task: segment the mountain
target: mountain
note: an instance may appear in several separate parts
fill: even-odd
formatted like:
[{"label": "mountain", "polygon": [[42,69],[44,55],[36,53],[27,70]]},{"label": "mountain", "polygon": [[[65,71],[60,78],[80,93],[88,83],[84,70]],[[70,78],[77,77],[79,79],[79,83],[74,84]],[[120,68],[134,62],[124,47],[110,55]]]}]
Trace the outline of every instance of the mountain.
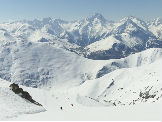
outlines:
[{"label": "mountain", "polygon": [[86,47],[87,51],[86,57],[93,59],[102,59],[102,60],[115,58],[116,59],[125,57],[133,53],[138,52],[139,52],[148,48],[161,48],[162,44],[162,41],[156,37],[153,33],[148,30],[148,27],[147,27],[145,22],[136,18],[131,16],[132,17],[127,17],[123,19],[118,23],[114,24],[113,30],[105,36],[105,38],[95,42],[91,44]]},{"label": "mountain", "polygon": [[146,64],[139,67],[135,67],[123,69],[121,68],[111,72],[97,79],[89,81],[86,82],[77,88],[78,92],[79,91],[80,95],[78,98],[78,102],[85,105],[89,106],[93,104],[87,102],[91,99],[95,101],[98,106],[98,102],[99,103],[106,106],[116,106],[135,105],[143,102],[147,102],[150,103],[155,102],[161,98],[162,97],[161,80],[162,80],[160,75],[161,69],[160,65],[162,60],[161,59],[157,60],[153,63],[148,65]]},{"label": "mountain", "polygon": [[60,19],[46,18],[39,20],[36,19],[32,21],[26,21],[28,20],[0,24],[0,28],[3,32],[5,30],[7,35],[9,36],[4,38],[11,38],[30,41],[35,42],[48,43],[52,44],[57,45],[62,48],[74,52],[87,58],[98,60],[102,60],[114,58],[116,59],[120,58],[125,57],[133,53],[139,52],[146,49],[151,48],[161,48],[162,43],[161,38],[161,19],[156,19],[150,22],[146,22],[142,20],[132,16],[126,17],[118,22],[114,22],[110,20],[106,20],[100,13],[96,13],[82,20],[70,21],[65,21]]},{"label": "mountain", "polygon": [[147,23],[148,25],[149,30],[158,38],[161,40],[162,40],[162,35],[161,37],[162,33],[162,30],[161,32],[162,28],[162,19],[161,18],[158,18],[154,19],[154,20]]},{"label": "mountain", "polygon": [[[68,118],[67,113],[76,112],[76,118],[80,116],[79,113],[84,113],[86,119],[90,117],[91,111],[95,111],[103,113],[100,117],[97,112],[95,116],[103,119],[103,115],[111,114],[115,110],[120,110],[121,115],[123,118],[123,113],[128,113],[126,119],[129,114],[134,117],[136,114],[129,112],[137,107],[139,112],[150,112],[149,117],[159,118],[161,114],[160,110],[157,111],[162,95],[161,61],[162,57],[162,46],[161,33],[162,29],[161,19],[157,19],[147,22],[132,16],[126,17],[117,22],[106,20],[101,14],[97,13],[82,20],[70,21],[65,21],[60,19],[46,18],[39,20],[36,19],[31,21],[25,20],[0,24],[0,105],[1,103],[0,110],[2,114],[0,114],[0,119],[6,120],[21,117],[27,119],[40,118],[45,117],[60,120],[64,114]],[[38,101],[43,107],[33,105],[18,95],[14,94],[8,87],[10,83],[17,83],[32,96],[34,100]],[[116,112],[114,112],[112,117],[116,118]],[[150,109],[149,102],[153,107]],[[70,115],[74,117],[74,113]],[[34,114],[32,115],[25,115],[27,114]],[[141,110],[142,105],[144,108]],[[84,111],[87,110],[88,114]]]},{"label": "mountain", "polygon": [[[160,39],[161,31],[161,19],[157,19],[147,23],[137,18],[130,16],[124,18],[118,22],[114,22],[106,19],[99,13],[95,13],[95,14],[91,16],[81,20],[73,21],[68,22],[63,20],[50,18],[45,18],[41,20],[36,19],[32,21],[26,20],[0,24],[0,67],[0,78],[10,81],[17,82],[21,82],[21,84],[27,85],[35,87],[40,86],[44,84],[48,81],[55,82],[61,82],[57,75],[57,74],[64,73],[68,76],[72,76],[76,73],[68,74],[61,71],[56,71],[57,68],[65,65],[66,68],[70,67],[69,69],[74,72],[73,68],[76,69],[81,70],[76,77],[76,85],[81,83],[85,80],[81,80],[84,74],[89,75],[85,77],[94,77],[89,73],[80,69],[87,67],[82,65],[82,62],[95,62],[84,58],[99,60],[116,59],[127,57],[132,54],[143,51],[149,48],[162,48],[162,42]],[[71,64],[75,64],[75,62],[81,62],[76,65],[72,66]],[[53,77],[56,75],[58,77]]]},{"label": "mountain", "polygon": [[[22,40],[18,40],[20,41],[7,42],[1,43],[0,48],[0,78],[27,86],[38,87],[50,87],[54,85],[58,85],[67,86],[64,84],[70,85],[68,86],[78,85],[82,83],[86,80],[95,77],[93,73],[97,72],[98,66],[102,65],[104,65],[99,63],[102,61],[97,61],[98,63],[97,64],[92,60],[86,59],[82,57],[81,57],[74,53],[58,47],[57,45],[50,45],[47,43],[40,43],[30,42]],[[93,70],[92,70],[87,67],[93,67]],[[94,68],[94,62],[96,65]]]},{"label": "mountain", "polygon": [[65,35],[62,38],[68,37],[68,39],[71,43],[75,43],[81,46],[86,46],[94,42],[99,40],[100,38],[104,37],[105,34],[110,30],[111,30],[112,24],[112,22],[108,21],[100,14],[97,13],[93,15],[82,20],[72,22],[68,24],[64,24],[63,27],[66,31]]},{"label": "mountain", "polygon": [[[68,66],[71,71],[75,72],[74,69],[82,70],[76,76],[76,84],[81,84],[83,81],[85,73],[87,78],[93,77],[89,71],[85,72],[86,65],[81,62],[95,62],[90,60],[83,58],[83,56],[90,59],[100,60],[115,59],[123,58],[134,53],[140,52],[149,48],[161,48],[162,44],[160,38],[156,32],[161,30],[161,20],[159,19],[154,20],[151,22],[147,23],[137,18],[130,16],[124,18],[118,22],[109,21],[104,18],[101,14],[97,13],[93,15],[84,19],[70,22],[58,19],[46,18],[40,20],[26,21],[28,20],[0,24],[0,62],[0,78],[2,78],[9,81],[18,82],[27,86],[31,86],[36,87],[46,84],[47,81],[51,81],[52,83],[61,82],[57,75],[64,73],[64,77],[72,76],[76,73],[69,74],[64,72],[68,69]],[[61,67],[65,65],[66,68],[62,71],[57,71],[58,67]],[[153,27],[155,31],[151,31]],[[88,65],[92,65],[92,63],[88,63]],[[76,61],[78,64],[74,65]],[[67,77],[65,81],[68,81]],[[82,57],[78,56],[81,55]]]}]

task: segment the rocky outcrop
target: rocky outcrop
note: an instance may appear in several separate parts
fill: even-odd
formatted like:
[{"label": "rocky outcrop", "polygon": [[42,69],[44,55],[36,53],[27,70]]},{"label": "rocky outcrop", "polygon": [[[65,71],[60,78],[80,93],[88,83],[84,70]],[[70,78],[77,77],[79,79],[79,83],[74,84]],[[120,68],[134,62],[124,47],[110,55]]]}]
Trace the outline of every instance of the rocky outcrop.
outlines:
[{"label": "rocky outcrop", "polygon": [[39,106],[43,106],[41,104],[32,99],[31,95],[26,91],[22,91],[24,90],[21,88],[19,88],[18,84],[13,83],[9,86],[12,91],[16,94],[17,94],[23,98],[29,101],[34,104],[38,105]]}]

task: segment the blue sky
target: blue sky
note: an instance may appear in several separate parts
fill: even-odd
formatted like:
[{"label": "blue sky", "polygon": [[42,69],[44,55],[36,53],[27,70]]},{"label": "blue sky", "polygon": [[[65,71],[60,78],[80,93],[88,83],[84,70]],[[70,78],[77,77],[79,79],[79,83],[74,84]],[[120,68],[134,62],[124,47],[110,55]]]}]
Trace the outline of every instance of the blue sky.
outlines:
[{"label": "blue sky", "polygon": [[118,20],[126,16],[130,16],[130,15],[138,17],[146,20],[151,19],[162,16],[162,0],[0,0],[0,22],[2,22],[10,20],[31,19],[38,18],[40,19],[45,17],[49,17],[58,18],[66,20],[73,20],[80,19],[93,14],[94,13],[100,13],[106,18],[110,20]]}]

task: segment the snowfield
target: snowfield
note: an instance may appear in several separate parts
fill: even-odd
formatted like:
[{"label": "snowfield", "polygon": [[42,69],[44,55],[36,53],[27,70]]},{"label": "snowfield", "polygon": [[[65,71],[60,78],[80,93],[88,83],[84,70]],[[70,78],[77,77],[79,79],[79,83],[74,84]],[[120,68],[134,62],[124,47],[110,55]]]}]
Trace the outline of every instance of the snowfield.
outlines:
[{"label": "snowfield", "polygon": [[[0,120],[155,120],[162,120],[161,116],[162,112],[162,43],[161,39],[162,25],[161,19],[156,19],[149,22],[145,22],[132,16],[124,18],[118,22],[107,20],[100,14],[97,13],[84,19],[70,22],[58,19],[46,18],[40,20],[26,21],[28,20],[0,24]],[[8,87],[12,83],[16,83],[31,95],[33,99],[43,106],[36,105],[16,94]]]},{"label": "snowfield", "polygon": [[[151,60],[152,56],[156,57],[155,55],[149,56],[147,57],[150,58],[148,61],[152,61],[154,62],[145,63],[141,66],[129,68],[125,68],[117,69],[99,78],[92,80],[87,80],[80,85],[74,86],[72,87],[54,86],[50,88],[47,87],[43,88],[33,88],[29,87],[21,86],[25,90],[29,92],[33,98],[43,105],[44,109],[28,103],[30,105],[34,107],[29,107],[24,111],[20,112],[20,110],[24,110],[25,105],[22,107],[20,103],[24,104],[27,102],[22,100],[19,96],[14,96],[19,98],[18,103],[12,102],[12,96],[7,96],[8,102],[13,104],[8,108],[7,104],[4,105],[9,109],[4,108],[9,114],[12,111],[18,111],[12,114],[19,117],[10,118],[6,115],[5,111],[2,115],[1,119],[8,120],[161,120],[161,110],[162,84],[162,79],[161,75],[162,69],[160,65],[162,61],[162,58],[158,58],[155,60]],[[8,89],[7,94],[15,95],[6,87],[10,84],[6,81],[2,81],[1,96],[5,94],[5,90],[2,89]],[[162,51],[159,49],[150,49],[140,53],[140,55],[147,52],[151,52],[153,55],[153,51],[160,52]],[[148,90],[150,95],[148,98],[140,96],[140,92],[145,94]],[[14,105],[19,103],[20,107],[18,110],[15,110]],[[38,114],[26,115],[22,115],[18,113],[26,114],[27,113],[36,113]],[[6,101],[6,97],[2,97],[2,103]],[[139,55],[138,53],[133,55]],[[2,106],[0,109],[3,110]],[[44,112],[40,111],[47,110]],[[132,58],[133,62],[135,60]],[[118,60],[123,60],[122,58]],[[62,107],[62,110],[59,108]],[[130,57],[126,57],[126,59]]]},{"label": "snowfield", "polygon": [[[147,104],[143,104],[134,106],[120,107],[78,107],[74,107],[68,110],[60,111],[61,110],[56,110],[44,112],[38,114],[28,115],[24,115],[17,118],[13,118],[9,120],[18,120],[37,121],[57,120],[58,121],[76,121],[78,120],[83,121],[87,120],[85,121],[105,121],[109,120],[114,121],[112,120],[119,121],[124,121],[128,120],[128,121],[132,120],[137,121],[158,121],[162,119],[159,113],[161,113],[162,112],[161,110],[162,106],[161,102],[157,102],[159,103]],[[158,107],[161,106],[160,108]]]},{"label": "snowfield", "polygon": [[[105,105],[109,106],[114,105],[132,105],[137,104],[143,102],[154,102],[162,97],[162,90],[161,86],[162,86],[161,82],[162,78],[160,75],[162,71],[162,67],[159,66],[162,60],[161,59],[157,61],[156,62],[149,65],[144,65],[140,67],[129,68],[127,69],[122,69],[116,70],[100,78],[94,80],[88,81],[82,85],[78,88],[77,88],[81,96],[87,96],[94,99],[96,101],[100,102]],[[150,95],[151,95],[155,95],[153,98],[150,96],[150,98],[148,99],[141,97],[140,96],[140,92],[145,94],[148,90]]]},{"label": "snowfield", "polygon": [[99,41],[93,43],[87,46],[89,52],[94,52],[102,50],[107,50],[109,49],[114,45],[112,44],[119,43],[119,40],[118,40],[112,36],[109,37],[104,39],[103,39]]},{"label": "snowfield", "polygon": [[[17,118],[13,118],[13,120],[72,120],[161,120],[162,105],[161,101],[162,91],[162,81],[161,83],[162,78],[160,74],[162,68],[158,66],[162,60],[160,59],[154,63],[149,66],[147,65],[137,68],[133,68],[119,71],[115,71],[109,74],[109,77],[104,76],[104,77],[97,80],[90,81],[86,81],[86,83],[78,87],[66,90],[64,89],[57,90],[53,89],[42,92],[41,97],[36,94],[41,93],[38,89],[37,93],[31,90],[31,88],[28,88],[31,93],[35,98],[40,99],[40,101],[48,111],[42,113],[31,115],[24,115]],[[139,99],[139,91],[145,91],[147,86],[152,87],[150,94],[156,94],[156,97],[148,99],[148,100],[140,98],[134,105],[133,100]],[[116,82],[113,87],[108,89],[104,87],[110,83],[106,81],[111,81],[111,78],[114,78]],[[118,107],[118,103],[116,102],[116,106],[103,100],[112,100],[117,101],[115,100],[121,101]],[[94,97],[101,95],[98,98],[97,102]],[[63,108],[63,110],[60,109],[61,105]],[[129,77],[124,76],[129,74]],[[90,99],[89,97],[94,98],[94,99]],[[158,98],[161,100],[157,101],[157,99]],[[122,87],[122,90],[118,89]],[[106,94],[106,97],[102,97]],[[121,105],[124,103],[126,105]]]}]

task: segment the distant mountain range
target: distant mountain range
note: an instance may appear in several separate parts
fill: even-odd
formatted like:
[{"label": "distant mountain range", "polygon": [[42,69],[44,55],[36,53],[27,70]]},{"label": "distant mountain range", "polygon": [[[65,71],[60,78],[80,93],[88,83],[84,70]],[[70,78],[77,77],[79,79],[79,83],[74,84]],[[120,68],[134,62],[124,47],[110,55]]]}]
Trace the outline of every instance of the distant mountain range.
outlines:
[{"label": "distant mountain range", "polygon": [[93,59],[105,60],[106,59],[119,58],[127,56],[132,53],[139,52],[148,48],[162,48],[162,19],[158,18],[152,21],[145,22],[145,21],[139,19],[132,16],[126,17],[117,22],[106,20],[101,14],[97,13],[82,20],[72,21],[66,21],[58,19],[46,18],[39,20],[36,19],[32,21],[27,21],[27,20],[8,23],[0,24],[0,36],[1,34],[0,40],[25,40],[33,42],[52,43],[59,46],[88,58]]},{"label": "distant mountain range", "polygon": [[[161,19],[156,19],[149,22],[145,22],[137,18],[131,16],[124,18],[118,22],[115,22],[107,20],[100,14],[97,13],[93,15],[84,19],[70,22],[58,19],[46,18],[39,20],[28,21],[26,20],[0,24],[0,78],[10,81],[18,82],[20,81],[27,86],[33,85],[33,87],[48,83],[53,82],[53,78],[54,79],[61,82],[63,75],[68,82],[71,78],[69,76],[77,78],[74,81],[75,82],[78,78],[81,84],[83,82],[87,79],[95,78],[97,74],[92,73],[92,76],[87,74],[88,68],[85,72],[85,67],[93,65],[93,63],[85,63],[90,61],[88,59],[102,60],[123,58],[131,54],[145,50],[149,48],[162,48],[162,23]],[[102,71],[103,73],[100,72],[97,77],[103,76],[104,72],[110,72],[103,69]],[[71,74],[66,73],[67,69],[71,70]],[[57,67],[62,67],[62,70],[57,70]],[[78,69],[78,75],[77,77],[75,69]],[[104,67],[97,69],[96,73]],[[63,74],[60,78],[59,74]]]}]

